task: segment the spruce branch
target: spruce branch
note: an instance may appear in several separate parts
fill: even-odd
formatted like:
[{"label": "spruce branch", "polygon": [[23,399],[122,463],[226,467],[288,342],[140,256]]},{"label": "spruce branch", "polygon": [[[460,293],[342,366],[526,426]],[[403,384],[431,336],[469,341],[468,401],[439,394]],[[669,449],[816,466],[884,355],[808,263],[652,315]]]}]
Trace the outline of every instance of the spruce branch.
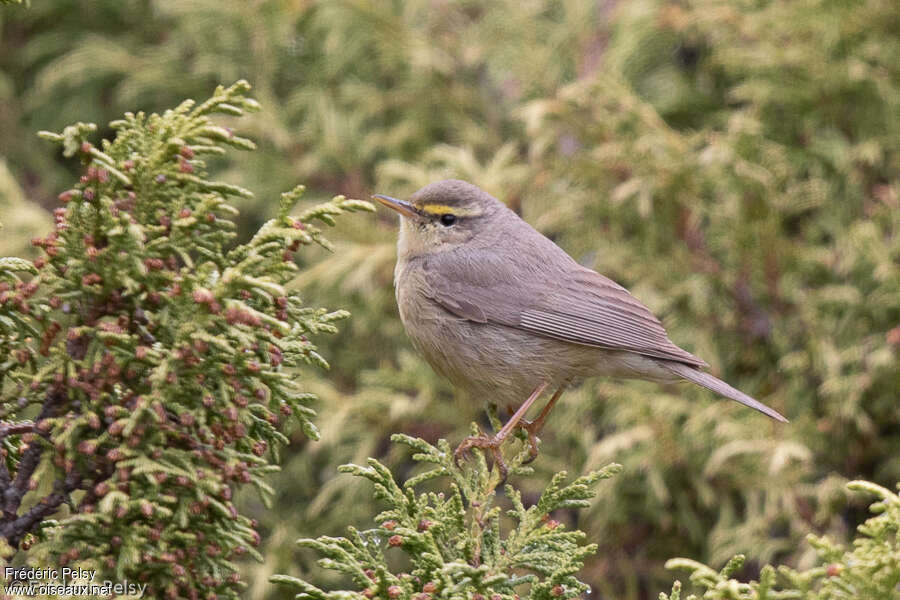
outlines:
[{"label": "spruce branch", "polygon": [[[388,468],[371,457],[365,466],[349,464],[339,470],[372,481],[375,497],[389,507],[374,517],[379,526],[362,532],[350,527],[348,538],[299,539],[298,545],[312,549],[322,556],[318,565],[345,574],[357,586],[355,590],[325,591],[308,582],[290,576],[276,575],[270,580],[293,587],[301,599],[336,600],[340,598],[426,599],[431,598],[518,598],[528,585],[528,598],[547,600],[579,596],[588,587],[576,577],[586,558],[596,551],[596,544],[584,544],[585,533],[570,530],[550,516],[555,510],[588,506],[595,484],[618,473],[621,467],[614,464],[565,484],[566,473],[557,473],[535,504],[526,508],[519,491],[507,483],[505,491],[512,505],[505,517],[495,501],[499,473],[489,468],[483,451],[477,451],[470,466],[456,467],[451,449],[444,439],[433,446],[422,439],[396,433],[391,440],[411,448],[413,460],[430,468],[399,485]],[[403,552],[411,566],[405,572],[395,573],[389,566],[390,552]],[[417,492],[415,488],[438,478],[450,480],[441,491]],[[519,468],[527,453],[519,453],[511,466]]]},{"label": "spruce branch", "polygon": [[[96,125],[80,123],[40,137],[62,145],[64,156],[78,158],[86,170],[76,186],[60,194],[53,233],[32,241],[45,254],[33,262],[0,257],[0,435],[0,535],[5,558],[26,547],[36,563],[63,565],[76,562],[101,571],[102,578],[138,580],[148,585],[148,596],[193,597],[199,592],[234,599],[242,587],[234,560],[246,554],[260,560],[256,522],[240,514],[231,500],[236,489],[250,484],[267,504],[275,492],[264,480],[274,469],[287,421],[296,422],[307,437],[317,438],[311,394],[303,392],[295,370],[303,365],[328,366],[310,338],[336,332],[335,323],[349,313],[307,306],[289,284],[299,270],[293,253],[310,244],[328,245],[315,221],[331,224],[336,216],[373,207],[341,196],[294,217],[290,214],[303,192],[302,185],[284,195],[278,215],[247,242],[234,245],[236,211],[228,199],[253,196],[247,189],[209,179],[201,154],[223,154],[226,147],[252,151],[254,144],[213,121],[215,115],[237,116],[259,108],[241,80],[198,105],[189,100],[162,114],[129,113],[111,124],[116,139],[91,143]],[[49,520],[65,503],[70,509],[56,522]]]}]

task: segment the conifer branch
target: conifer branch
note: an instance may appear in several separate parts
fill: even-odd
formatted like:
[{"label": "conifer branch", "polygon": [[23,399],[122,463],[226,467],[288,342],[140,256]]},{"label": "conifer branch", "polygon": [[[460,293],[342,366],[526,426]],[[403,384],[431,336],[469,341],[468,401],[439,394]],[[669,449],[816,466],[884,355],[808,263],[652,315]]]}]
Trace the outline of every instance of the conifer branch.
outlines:
[{"label": "conifer branch", "polygon": [[38,433],[34,427],[34,423],[30,421],[25,421],[15,424],[6,424],[0,425],[0,439],[4,438],[10,435],[17,435],[27,433]]},{"label": "conifer branch", "polygon": [[[26,442],[20,449],[24,448],[19,465],[15,472],[15,478],[11,481],[3,480],[3,518],[0,522],[0,534],[14,545],[28,532],[35,521],[31,519],[16,519],[15,516],[20,507],[22,500],[28,491],[30,480],[43,454],[45,445],[34,439],[33,433],[30,437],[30,442]],[[46,395],[42,409],[37,419],[38,422],[54,414],[58,407],[61,399],[59,390],[55,389]],[[47,497],[44,506],[52,505],[55,509],[61,502],[55,502],[55,498]],[[61,485],[59,480],[53,485],[57,487],[66,487]],[[46,514],[38,510],[37,514]]]},{"label": "conifer branch", "polygon": [[[525,508],[519,491],[510,484],[505,489],[513,507],[506,512],[515,526],[504,533],[505,525],[496,499],[497,471],[488,468],[485,454],[478,450],[470,466],[457,468],[447,441],[441,440],[434,446],[418,438],[396,434],[391,439],[412,449],[414,460],[432,468],[398,485],[389,469],[371,457],[366,466],[346,465],[339,470],[370,480],[374,485],[374,496],[389,507],[374,518],[379,527],[361,532],[351,527],[347,538],[299,539],[298,545],[313,549],[323,556],[319,566],[344,573],[358,586],[356,590],[325,591],[308,582],[290,576],[276,575],[270,580],[296,588],[299,598],[334,600],[345,598],[428,599],[433,597],[514,599],[529,585],[528,598],[547,600],[579,596],[588,587],[575,576],[586,558],[596,551],[596,544],[583,544],[585,533],[569,530],[550,515],[554,510],[587,507],[595,483],[619,473],[620,467],[614,464],[565,484],[566,473],[557,473],[536,504]],[[402,551],[412,564],[408,572],[394,573],[388,565],[388,551]],[[438,477],[450,479],[440,492],[417,493],[415,488]],[[524,473],[519,468],[528,452],[518,452],[512,462],[513,472]]]},{"label": "conifer branch", "polygon": [[[808,536],[807,540],[818,556],[818,565],[802,572],[782,565],[777,570],[769,564],[763,567],[758,581],[740,582],[731,577],[743,566],[745,559],[743,555],[734,556],[719,572],[698,561],[685,558],[670,559],[666,564],[666,568],[690,571],[689,580],[696,594],[689,594],[685,600],[730,600],[737,597],[743,600],[779,600],[791,598],[802,598],[828,600],[854,600],[864,598],[895,598],[900,584],[900,537],[900,495],[868,481],[853,481],[846,485],[849,490],[864,492],[879,498],[870,505],[870,511],[875,515],[857,528],[857,535],[850,547],[838,544],[826,537]],[[659,600],[681,600],[682,584],[676,580],[670,594],[660,593]]]},{"label": "conifer branch", "polygon": [[[284,196],[278,215],[246,243],[234,245],[236,209],[228,204],[229,197],[253,196],[238,186],[210,180],[200,154],[223,154],[225,146],[249,151],[255,144],[212,121],[213,114],[237,116],[260,107],[246,95],[250,85],[240,80],[199,105],[190,100],[160,115],[132,114],[112,123],[116,139],[92,144],[96,125],[79,123],[40,137],[60,144],[66,157],[77,157],[86,169],[78,184],[61,194],[53,232],[32,242],[44,252],[35,262],[0,257],[0,357],[0,392],[0,443],[2,447],[0,540],[5,558],[26,547],[36,562],[59,565],[81,560],[103,569],[100,579],[140,579],[148,584],[147,596],[192,597],[200,592],[234,599],[242,587],[234,560],[245,554],[259,559],[256,523],[239,513],[232,501],[235,490],[250,483],[267,503],[274,492],[264,479],[275,468],[278,447],[288,441],[282,430],[287,420],[297,422],[308,437],[317,438],[310,394],[302,392],[295,369],[304,365],[327,366],[310,338],[337,331],[334,323],[349,313],[306,306],[288,284],[299,269],[292,256],[305,244],[328,246],[314,220],[331,224],[335,216],[372,208],[368,203],[337,197],[296,217],[289,214],[304,193],[301,185]],[[71,515],[57,523],[49,520],[63,503],[71,504]],[[23,418],[34,404],[41,407],[33,422]]]}]

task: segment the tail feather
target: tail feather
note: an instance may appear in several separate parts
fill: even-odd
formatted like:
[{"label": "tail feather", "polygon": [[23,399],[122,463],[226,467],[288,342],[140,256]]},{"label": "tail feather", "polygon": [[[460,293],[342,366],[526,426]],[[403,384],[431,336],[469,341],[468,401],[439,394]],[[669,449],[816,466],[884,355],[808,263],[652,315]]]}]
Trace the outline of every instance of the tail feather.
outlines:
[{"label": "tail feather", "polygon": [[672,361],[657,361],[660,365],[677,375],[692,382],[758,411],[778,421],[787,423],[789,421],[776,411],[733,387],[721,380],[707,373],[685,364]]}]

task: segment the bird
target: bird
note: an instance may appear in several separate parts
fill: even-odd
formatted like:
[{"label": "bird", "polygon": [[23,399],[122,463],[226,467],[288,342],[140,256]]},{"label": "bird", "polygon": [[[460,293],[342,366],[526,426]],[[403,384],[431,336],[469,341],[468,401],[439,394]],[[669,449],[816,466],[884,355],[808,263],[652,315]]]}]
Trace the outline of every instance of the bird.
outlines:
[{"label": "bird", "polygon": [[[516,429],[525,429],[529,445],[528,463],[538,456],[538,435],[564,390],[593,375],[671,383],[686,380],[759,411],[777,421],[788,422],[781,414],[705,371],[709,364],[671,342],[661,323],[646,306],[616,282],[581,264],[489,193],[468,182],[452,179],[430,183],[404,200],[377,193],[371,197],[400,215],[394,283],[400,318],[411,343],[436,372],[489,406],[506,407],[513,414],[495,435],[468,436],[453,452],[457,461],[474,447],[489,450],[505,481],[508,470],[499,447]],[[524,419],[528,410],[547,389],[554,392],[533,422]]]}]

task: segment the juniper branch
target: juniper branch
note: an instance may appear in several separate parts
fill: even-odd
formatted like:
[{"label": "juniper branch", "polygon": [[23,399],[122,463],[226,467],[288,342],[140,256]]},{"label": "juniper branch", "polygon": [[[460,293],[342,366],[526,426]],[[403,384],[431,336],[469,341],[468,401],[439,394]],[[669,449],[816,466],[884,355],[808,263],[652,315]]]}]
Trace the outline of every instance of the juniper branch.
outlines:
[{"label": "juniper branch", "polygon": [[[738,597],[748,600],[778,600],[792,598],[814,598],[824,600],[854,600],[858,598],[895,598],[900,580],[900,565],[895,558],[900,552],[900,540],[896,537],[900,528],[900,496],[884,487],[865,481],[853,481],[846,485],[849,490],[865,492],[878,498],[870,506],[870,511],[875,515],[857,528],[857,534],[850,548],[836,544],[826,537],[809,536],[808,541],[818,556],[818,564],[810,569],[799,571],[783,566],[776,569],[770,565],[763,566],[758,581],[740,582],[732,577],[745,563],[744,555],[736,555],[719,571],[701,562],[685,558],[670,559],[666,564],[667,569],[690,571],[689,579],[692,586],[706,600],[727,600]],[[681,582],[675,581],[670,594],[660,593],[660,600],[678,600],[681,596]],[[697,600],[700,596],[693,594],[687,596],[687,600]]]},{"label": "juniper branch", "polygon": [[[254,144],[211,120],[216,112],[236,116],[259,107],[247,94],[250,86],[244,81],[219,89],[199,106],[189,100],[162,115],[131,114],[111,124],[117,138],[96,145],[89,140],[97,128],[83,122],[40,137],[62,144],[64,156],[78,157],[87,168],[76,186],[60,194],[53,233],[33,241],[45,254],[34,262],[0,258],[0,341],[13,358],[0,364],[0,406],[5,420],[32,405],[42,405],[33,425],[22,421],[4,427],[0,439],[6,452],[1,478],[3,509],[0,533],[4,555],[25,548],[24,535],[35,532],[37,545],[27,544],[35,560],[62,564],[83,559],[105,568],[110,578],[147,577],[149,596],[194,596],[198,590],[234,599],[242,587],[234,560],[246,554],[258,559],[260,538],[251,519],[240,514],[232,501],[235,489],[250,483],[267,503],[273,492],[263,478],[274,469],[278,446],[289,441],[280,430],[287,418],[297,420],[306,436],[317,437],[310,400],[290,370],[302,365],[327,366],[310,337],[336,331],[334,323],[348,313],[304,306],[297,292],[284,287],[299,269],[292,255],[306,244],[327,245],[320,230],[303,219],[329,222],[334,216],[373,207],[338,197],[294,217],[289,214],[303,193],[302,185],[284,196],[279,214],[247,243],[233,244],[236,210],[227,203],[230,196],[252,196],[239,186],[209,180],[200,154],[218,153],[226,146],[251,150]],[[29,507],[23,502],[39,471],[41,479],[55,481],[51,492]],[[68,517],[47,527],[50,516],[78,489],[85,492]]]},{"label": "juniper branch", "polygon": [[[596,551],[596,544],[583,545],[583,532],[569,531],[549,514],[560,508],[585,506],[595,483],[620,471],[616,464],[562,486],[566,474],[557,474],[537,504],[526,509],[517,490],[509,484],[506,489],[515,509],[508,512],[517,525],[504,536],[495,494],[498,473],[488,467],[485,455],[479,450],[470,466],[462,469],[456,466],[447,441],[441,440],[434,446],[418,438],[397,434],[391,439],[412,449],[414,461],[434,467],[399,485],[388,468],[371,458],[366,466],[346,465],[339,470],[370,480],[375,486],[374,496],[389,506],[374,518],[379,527],[363,532],[350,528],[348,538],[299,539],[298,545],[316,550],[323,557],[319,562],[321,567],[346,573],[361,590],[325,591],[308,582],[285,576],[274,576],[271,581],[295,587],[300,597],[333,600],[348,598],[423,599],[430,597],[469,597],[516,598],[524,585],[530,584],[529,599],[572,598],[588,588],[575,577],[586,557]],[[408,572],[395,573],[389,568],[386,553],[391,550],[404,552],[412,566]],[[440,492],[415,493],[415,487],[437,478],[449,478],[449,484]],[[524,444],[513,453],[512,465],[517,469],[528,455]]]}]

